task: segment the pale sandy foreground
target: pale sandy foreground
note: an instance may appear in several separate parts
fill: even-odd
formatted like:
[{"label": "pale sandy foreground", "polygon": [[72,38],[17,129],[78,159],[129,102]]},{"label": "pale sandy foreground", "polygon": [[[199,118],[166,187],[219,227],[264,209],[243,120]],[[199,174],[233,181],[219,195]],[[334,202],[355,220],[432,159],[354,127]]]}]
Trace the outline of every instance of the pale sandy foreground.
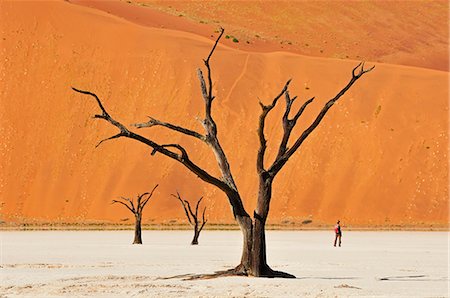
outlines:
[{"label": "pale sandy foreground", "polygon": [[354,296],[377,297],[448,297],[448,232],[345,232],[343,239],[343,248],[332,248],[333,232],[311,232],[271,231],[267,233],[268,247],[268,260],[272,267],[296,275],[297,279],[274,279],[235,277],[225,277],[208,280],[185,281],[182,277],[167,278],[179,275],[208,273],[229,268],[238,264],[241,246],[241,237],[239,231],[204,231],[200,238],[200,246],[194,247],[189,245],[192,236],[190,231],[144,231],[143,236],[144,245],[131,245],[132,231],[61,231],[35,232],[1,232],[1,297],[44,297],[63,296],[78,297],[82,296],[105,297],[184,297],[191,296],[214,297],[350,297]]}]

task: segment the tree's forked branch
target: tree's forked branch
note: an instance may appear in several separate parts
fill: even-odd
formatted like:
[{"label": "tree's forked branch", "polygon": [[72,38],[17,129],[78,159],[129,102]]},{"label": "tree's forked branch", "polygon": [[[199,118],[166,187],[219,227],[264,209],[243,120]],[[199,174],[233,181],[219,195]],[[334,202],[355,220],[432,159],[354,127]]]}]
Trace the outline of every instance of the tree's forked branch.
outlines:
[{"label": "tree's forked branch", "polygon": [[[96,114],[95,118],[100,118],[119,128],[120,133],[109,139],[124,137],[134,139],[145,144],[153,149],[152,154],[160,153],[178,161],[204,181],[217,187],[226,193],[232,207],[234,216],[249,216],[244,207],[233,178],[231,174],[230,166],[217,138],[217,127],[211,115],[211,104],[214,98],[212,91],[211,69],[209,64],[211,58],[224,31],[222,28],[220,34],[207,58],[204,60],[208,73],[208,89],[200,70],[199,77],[202,87],[202,92],[205,102],[206,111],[205,115],[205,119],[202,123],[206,131],[205,140],[212,148],[222,174],[222,178],[220,179],[213,176],[190,160],[184,148],[177,144],[160,145],[140,135],[130,131],[123,125],[111,117],[104,107],[99,98],[93,93],[73,88],[74,91],[92,96],[95,98],[102,112],[101,116]],[[181,151],[181,155],[167,149],[167,147],[174,147]]]},{"label": "tree's forked branch", "polygon": [[197,223],[198,221],[197,217],[196,216],[193,212],[190,205],[189,201],[185,200],[183,200],[186,205],[189,212],[192,217],[194,222]]},{"label": "tree's forked branch", "polygon": [[267,113],[274,108],[279,99],[288,89],[289,85],[292,80],[293,79],[289,79],[285,84],[283,88],[279,94],[273,99],[271,104],[267,105],[264,105],[260,100],[259,103],[263,111],[268,110]]},{"label": "tree's forked branch", "polygon": [[278,95],[274,97],[271,104],[265,106],[260,100],[259,103],[262,110],[259,119],[258,134],[260,143],[260,147],[258,151],[257,158],[257,169],[258,173],[265,172],[264,163],[264,158],[267,147],[267,142],[264,135],[265,121],[268,114],[275,106],[281,96],[287,92],[291,79],[289,79],[285,84],[281,91]]},{"label": "tree's forked branch", "polygon": [[206,86],[206,84],[204,80],[203,75],[200,69],[198,70],[198,74],[201,85],[202,92],[204,96],[205,101],[207,101],[210,103],[213,101],[214,97],[212,93],[212,81],[210,64],[209,63],[212,56],[216,48],[218,43],[224,32],[224,28],[220,28],[220,33],[218,37],[215,42],[215,43],[206,59],[203,60],[207,70],[208,86]]},{"label": "tree's forked branch", "polygon": [[202,224],[199,230],[199,232],[201,231],[207,222],[207,219],[206,221],[205,216],[206,206],[205,206],[203,211],[202,218]]},{"label": "tree's forked branch", "polygon": [[[104,107],[97,95],[91,92],[82,90],[72,87],[73,90],[80,93],[89,95],[95,98],[99,107],[102,111],[102,115],[95,115],[95,118],[99,118],[107,121],[118,128],[121,132],[111,137],[103,140],[96,146],[101,144],[105,141],[122,137],[125,137],[133,139],[145,144],[153,149],[152,156],[158,152],[180,162],[192,172],[194,173],[203,180],[218,187],[225,192],[231,192],[232,190],[226,183],[208,173],[190,160],[186,150],[178,144],[160,145],[140,135],[130,131],[122,124],[111,117]],[[166,149],[166,147],[174,147],[181,151],[181,155],[178,154]]]},{"label": "tree's forked branch", "polygon": [[[106,110],[100,100],[96,94],[91,92],[78,89],[74,87],[72,87],[73,90],[79,93],[89,95],[95,98],[98,105],[102,112],[102,115],[95,114],[94,118],[99,118],[107,121],[118,128],[119,128],[120,132],[120,133],[113,137],[109,138],[110,139],[119,138],[117,137],[124,136],[128,136],[130,132],[126,127],[119,122],[112,118],[108,112]],[[104,141],[108,140],[109,139],[105,139]]]},{"label": "tree's forked branch", "polygon": [[211,148],[214,154],[222,176],[221,180],[225,182],[230,189],[227,195],[233,208],[233,213],[235,217],[238,214],[248,216],[238,192],[237,187],[231,172],[230,166],[224,151],[220,144],[217,134],[217,126],[212,116],[212,103],[215,97],[212,92],[212,85],[210,60],[222,35],[225,31],[221,29],[220,34],[207,58],[203,60],[206,67],[207,73],[208,85],[205,81],[202,70],[198,68],[197,72],[200,83],[201,90],[205,105],[205,119],[201,122],[205,130],[205,135],[206,141]]},{"label": "tree's forked branch", "polygon": [[313,98],[308,99],[300,108],[297,112],[295,116],[292,119],[294,126],[296,122],[300,117],[308,105],[314,101],[315,97],[311,97]]},{"label": "tree's forked branch", "polygon": [[[357,66],[353,68],[352,73],[352,77],[348,83],[337,93],[337,95],[328,101],[316,117],[312,124],[304,130],[302,134],[299,136],[290,149],[286,148],[287,140],[283,151],[280,145],[280,150],[278,155],[276,159],[268,171],[270,175],[274,176],[278,173],[288,160],[296,151],[300,147],[303,142],[309,135],[317,127],[324,117],[328,111],[334,104],[338,100],[342,97],[359,78],[366,73],[372,71],[375,67],[375,65],[368,69],[364,69],[365,62],[360,62]],[[300,109],[291,121],[290,125],[292,126],[288,132],[287,137],[289,137],[291,130],[295,126],[296,122],[308,104],[312,102],[314,98],[312,98],[304,103]],[[285,135],[286,137],[286,130]]]},{"label": "tree's forked branch", "polygon": [[137,202],[138,210],[142,204],[142,198],[150,193],[146,192],[145,193],[139,194],[137,196]]},{"label": "tree's forked branch", "polygon": [[162,148],[174,148],[178,149],[181,153],[181,155],[179,155],[169,150],[168,151],[172,153],[177,155],[179,160],[181,162],[186,159],[189,159],[188,154],[185,148],[178,144],[162,144],[164,145],[159,145],[159,148],[156,148],[153,149],[151,153],[151,155],[155,155],[159,150],[157,149]]},{"label": "tree's forked branch", "polygon": [[[95,98],[98,105],[102,111],[102,115],[95,115],[94,118],[102,119],[117,127],[120,131],[120,133],[108,138],[102,140],[95,146],[97,147],[104,142],[108,140],[124,137],[131,138],[143,143],[153,148],[152,156],[157,152],[159,152],[171,158],[179,161],[183,160],[179,155],[169,150],[164,149],[164,147],[138,134],[134,133],[130,131],[122,124],[111,117],[104,107],[99,98],[96,94],[88,91],[85,91],[72,87],[73,90],[80,93],[89,95]],[[200,172],[206,176],[209,180],[214,181],[219,180],[204,171],[190,161],[187,164],[182,162],[185,166],[191,169],[194,173]]]},{"label": "tree's forked branch", "polygon": [[132,201],[130,199],[122,197],[119,197],[122,199],[127,201],[131,203],[130,207],[128,204],[127,204],[121,201],[117,200],[112,200],[112,204],[118,203],[123,205],[134,214],[136,213],[136,211],[133,204],[132,205]]},{"label": "tree's forked branch", "polygon": [[191,219],[191,217],[188,211],[187,206],[186,206],[184,201],[182,199],[178,191],[177,190],[177,195],[171,194],[171,195],[179,200],[185,212],[187,218],[191,226],[195,225],[194,224]]},{"label": "tree's forked branch", "polygon": [[299,109],[293,118],[289,120],[289,116],[291,109],[293,103],[297,97],[291,98],[288,91],[285,92],[286,101],[285,112],[282,118],[283,136],[281,141],[279,147],[278,153],[275,159],[274,163],[281,158],[282,158],[285,153],[288,149],[287,147],[292,131],[296,124],[298,119],[306,108],[314,99],[314,97],[306,101]]},{"label": "tree's forked branch", "polygon": [[95,98],[102,112],[102,116],[109,117],[109,115],[108,113],[101,102],[97,95],[91,92],[78,89],[74,87],[70,87],[75,91],[84,94],[89,95]]},{"label": "tree's forked branch", "polygon": [[141,204],[141,210],[143,210],[143,209],[147,203],[153,195],[154,192],[159,185],[160,184],[156,184],[155,186],[150,193],[145,193],[149,195],[147,197]]},{"label": "tree's forked branch", "polygon": [[[361,61],[357,66],[353,68],[352,72],[352,76],[356,78],[358,78],[362,76],[364,74],[371,71],[375,68],[375,65],[374,65],[368,69],[365,70],[364,68],[365,64],[365,61]],[[358,73],[356,75],[355,73],[356,69],[357,71],[359,67],[360,68]]]},{"label": "tree's forked branch", "polygon": [[286,90],[284,94],[285,94],[285,98],[286,104],[285,112],[282,117],[283,125],[287,122],[289,114],[291,110],[292,105],[297,97],[296,95],[294,98],[292,98],[290,97],[289,90]]},{"label": "tree's forked branch", "polygon": [[119,197],[122,199],[128,202],[129,202],[130,205],[134,213],[135,212],[137,211],[137,208],[135,207],[133,199],[128,198],[124,197]]}]

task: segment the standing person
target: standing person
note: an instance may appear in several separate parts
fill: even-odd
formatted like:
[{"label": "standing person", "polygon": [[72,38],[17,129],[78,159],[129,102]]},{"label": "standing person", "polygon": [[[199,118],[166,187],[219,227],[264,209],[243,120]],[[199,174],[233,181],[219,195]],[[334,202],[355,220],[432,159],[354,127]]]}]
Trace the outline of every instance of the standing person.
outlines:
[{"label": "standing person", "polygon": [[337,223],[334,228],[335,230],[335,237],[334,246],[336,247],[337,240],[339,239],[339,248],[341,245],[341,241],[342,233],[339,219],[337,222]]}]

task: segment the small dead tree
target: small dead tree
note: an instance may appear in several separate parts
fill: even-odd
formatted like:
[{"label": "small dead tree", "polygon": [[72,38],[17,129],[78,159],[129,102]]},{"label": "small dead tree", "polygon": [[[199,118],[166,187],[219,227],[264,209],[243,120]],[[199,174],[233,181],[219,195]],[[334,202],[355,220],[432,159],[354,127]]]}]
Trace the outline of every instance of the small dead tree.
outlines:
[{"label": "small dead tree", "polygon": [[148,192],[138,195],[137,194],[137,199],[135,203],[133,199],[131,199],[124,197],[119,197],[119,200],[112,200],[112,204],[118,203],[124,206],[134,214],[135,218],[135,234],[133,244],[142,244],[141,227],[142,216],[143,210],[146,205],[152,196],[154,191],[158,187],[158,183],[149,194]]},{"label": "small dead tree", "polygon": [[[204,181],[220,189],[227,196],[233,215],[243,234],[243,247],[240,264],[236,267],[227,271],[218,272],[209,276],[228,275],[243,275],[261,277],[295,277],[290,274],[273,270],[267,265],[266,252],[265,225],[269,212],[269,208],[272,196],[272,186],[274,179],[290,158],[300,147],[308,137],[317,127],[333,105],[365,74],[373,70],[374,66],[365,70],[363,61],[352,69],[352,75],[348,83],[333,97],[327,101],[312,123],[297,137],[291,142],[291,134],[298,120],[308,105],[313,102],[314,97],[305,101],[297,111],[291,112],[292,106],[298,96],[291,97],[288,89],[291,80],[287,81],[279,94],[274,97],[267,105],[260,101],[261,111],[258,128],[259,146],[257,154],[256,168],[259,181],[259,189],[256,206],[252,218],[245,209],[241,196],[232,174],[226,155],[219,141],[217,125],[212,116],[212,106],[214,99],[210,60],[224,32],[223,28],[207,58],[203,60],[206,70],[206,80],[201,69],[196,70],[205,107],[205,118],[200,120],[206,133],[202,134],[196,131],[158,120],[150,117],[148,122],[133,125],[138,128],[161,126],[166,128],[191,137],[208,145],[214,153],[221,175],[220,177],[215,177],[193,161],[185,148],[179,144],[174,143],[166,144],[159,144],[150,139],[132,131],[116,120],[109,114],[96,94],[71,87],[74,91],[94,97],[101,111],[93,118],[102,119],[119,129],[118,133],[99,142],[97,146],[106,141],[123,137],[135,140],[152,148],[151,155],[159,153],[178,162]],[[274,161],[266,166],[264,161],[267,147],[264,131],[267,116],[280,101],[284,95],[285,101],[285,108],[281,123],[283,128],[283,135],[278,148],[278,152]]]},{"label": "small dead tree", "polygon": [[189,201],[185,200],[183,200],[178,192],[177,191],[177,195],[172,194],[173,197],[177,198],[180,202],[185,212],[185,214],[188,220],[190,225],[194,228],[194,236],[191,245],[198,245],[198,239],[200,235],[200,233],[207,222],[205,218],[206,205],[203,210],[202,217],[202,221],[200,225],[198,214],[198,211],[201,200],[202,201],[203,197],[200,198],[197,202],[195,209],[195,214],[192,210]]}]

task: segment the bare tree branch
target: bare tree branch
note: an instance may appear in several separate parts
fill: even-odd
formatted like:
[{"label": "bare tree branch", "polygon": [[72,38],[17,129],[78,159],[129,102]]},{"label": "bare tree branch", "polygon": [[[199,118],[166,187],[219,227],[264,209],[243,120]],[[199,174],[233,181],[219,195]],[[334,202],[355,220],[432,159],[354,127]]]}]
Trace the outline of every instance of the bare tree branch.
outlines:
[{"label": "bare tree branch", "polygon": [[122,199],[128,202],[129,202],[130,205],[133,211],[136,212],[137,210],[135,207],[133,200],[134,199],[130,199],[125,197],[119,197]]},{"label": "bare tree branch", "polygon": [[127,204],[121,201],[116,200],[112,200],[112,204],[117,203],[118,203],[123,205],[128,209],[134,214],[136,213],[134,209],[135,208],[132,208]]},{"label": "bare tree branch", "polygon": [[375,65],[368,69],[364,69],[364,62],[360,62],[352,71],[352,77],[345,87],[338,92],[338,94],[327,102],[317,116],[311,125],[306,129],[303,132],[290,149],[286,151],[283,155],[276,159],[272,166],[271,166],[268,171],[273,177],[277,174],[285,164],[290,157],[294,154],[304,141],[309,135],[319,124],[322,120],[328,111],[334,104],[338,100],[339,100],[362,75],[369,72],[375,68]]},{"label": "bare tree branch", "polygon": [[153,193],[159,185],[160,184],[156,184],[154,188],[152,190],[148,195],[148,196],[142,203],[141,211],[142,209],[143,211],[143,209],[151,197],[152,197]]},{"label": "bare tree branch", "polygon": [[205,214],[206,207],[204,208],[202,218],[202,223],[199,222],[198,211],[201,200],[202,201],[203,197],[202,197],[197,201],[195,209],[195,214],[193,211],[189,202],[188,200],[182,199],[178,191],[177,190],[177,194],[172,194],[170,195],[174,197],[180,201],[190,225],[193,227],[194,231],[194,237],[191,243],[191,245],[197,245],[198,243],[198,239],[200,235],[200,233],[206,223]]},{"label": "bare tree branch", "polygon": [[[184,159],[189,159],[187,152],[181,145],[177,144],[163,144],[159,146],[162,148],[174,148],[178,149],[181,153],[181,155],[178,155],[179,159],[179,161],[182,161]],[[154,149],[151,153],[151,155],[153,155],[157,153],[158,151],[155,147]],[[177,154],[170,151],[168,152],[172,152],[173,154]]]},{"label": "bare tree branch", "polygon": [[249,219],[249,216],[244,207],[232,175],[228,161],[217,137],[217,127],[211,115],[211,106],[214,96],[212,93],[212,86],[211,71],[209,62],[220,39],[223,34],[223,28],[215,43],[213,48],[208,56],[204,61],[208,72],[208,87],[207,87],[200,69],[199,71],[199,77],[202,88],[202,92],[205,103],[205,119],[202,123],[207,133],[204,137],[212,149],[215,155],[222,175],[221,179],[216,178],[190,160],[185,150],[179,145],[171,144],[170,147],[175,147],[181,151],[181,155],[167,149],[168,145],[160,145],[140,135],[130,131],[123,125],[111,117],[104,107],[99,98],[93,93],[72,87],[73,91],[92,96],[95,98],[102,112],[102,115],[95,115],[95,118],[99,118],[107,121],[121,130],[114,138],[118,138],[122,136],[136,140],[153,148],[152,154],[158,152],[180,162],[192,172],[196,174],[200,179],[217,187],[225,193],[232,207],[234,216],[242,216]]},{"label": "bare tree branch", "polygon": [[304,110],[305,110],[308,105],[314,101],[315,97],[311,97],[313,98],[308,99],[300,108],[296,114],[292,119],[295,127],[296,122],[302,114]]},{"label": "bare tree branch", "polygon": [[199,230],[199,234],[200,233],[207,222],[207,219],[206,221],[205,217],[206,205],[203,211],[202,218],[202,224]]},{"label": "bare tree branch", "polygon": [[[153,141],[133,132],[129,131],[125,126],[111,117],[104,107],[97,95],[91,92],[82,90],[72,87],[73,90],[80,93],[89,95],[95,98],[98,105],[102,111],[102,115],[95,115],[95,118],[103,119],[120,129],[120,133],[113,138],[121,137],[121,136],[133,139],[145,144],[153,149],[152,155],[158,152],[181,163],[201,179],[206,182],[216,186],[227,194],[230,194],[235,196],[236,190],[230,187],[228,184],[213,176],[190,160],[185,149],[176,144],[166,145],[162,145],[158,144]],[[182,155],[173,152],[165,148],[169,146],[175,147],[181,151]]]},{"label": "bare tree branch", "polygon": [[[375,68],[375,66],[374,64],[371,68],[364,70],[365,61],[361,61],[352,71],[352,76],[357,79],[360,77],[364,74],[368,72],[369,72]],[[359,67],[359,71],[358,74],[355,74],[355,71],[358,70]]]},{"label": "bare tree branch", "polygon": [[224,31],[222,27],[220,34],[207,58],[204,61],[207,72],[208,85],[206,82],[201,69],[196,70],[199,78],[202,95],[205,103],[205,119],[201,122],[205,130],[205,136],[207,144],[210,146],[214,154],[222,175],[222,179],[230,189],[230,191],[226,192],[228,199],[233,210],[234,217],[239,216],[249,217],[248,213],[246,212],[239,194],[236,184],[232,175],[229,163],[217,137],[217,126],[211,114],[212,107],[212,103],[215,97],[212,91],[212,80],[211,75],[210,60]]},{"label": "bare tree branch", "polygon": [[142,198],[150,193],[147,192],[139,195],[138,193],[137,198],[137,210],[138,212],[142,210],[141,209],[140,207],[142,206]]},{"label": "bare tree branch", "polygon": [[262,109],[259,120],[258,134],[260,142],[260,147],[258,151],[257,158],[257,169],[258,173],[265,172],[264,165],[264,158],[267,147],[267,142],[264,135],[265,120],[268,114],[275,106],[279,99],[288,89],[291,79],[289,79],[285,84],[283,88],[279,94],[273,99],[271,104],[265,105],[260,101],[259,103]]},{"label": "bare tree branch", "polygon": [[194,221],[195,222],[197,222],[197,218],[196,216],[193,212],[191,208],[190,204],[187,200],[183,200],[186,205],[188,210]]},{"label": "bare tree branch", "polygon": [[108,138],[106,138],[100,141],[95,147],[96,148],[100,146],[103,142],[113,139],[119,138],[123,136],[127,136],[125,134],[121,132],[121,133],[115,135]]},{"label": "bare tree branch", "polygon": [[224,28],[220,28],[220,33],[218,37],[215,42],[215,43],[208,56],[204,61],[206,68],[207,66],[208,74],[208,98],[212,101],[214,98],[212,94],[212,86],[211,71],[209,63],[210,59],[212,56],[216,48],[218,43],[224,32]]},{"label": "bare tree branch", "polygon": [[291,119],[289,119],[289,114],[293,103],[296,97],[291,99],[288,91],[285,92],[286,101],[286,105],[285,112],[282,118],[282,124],[284,133],[281,142],[279,146],[279,150],[274,162],[280,159],[284,155],[288,148],[287,147],[292,131],[296,124],[299,118],[305,109],[314,99],[314,97],[308,100],[300,107],[295,116]]},{"label": "bare tree branch", "polygon": [[217,126],[211,115],[211,107],[213,96],[209,97],[201,69],[198,69],[198,76],[201,84],[202,92],[205,103],[205,119],[201,122],[206,132],[206,141],[210,146],[214,154],[222,175],[222,180],[232,190],[226,193],[233,210],[234,218],[238,215],[249,217],[249,216],[244,207],[231,172],[230,165],[217,137]]},{"label": "bare tree branch", "polygon": [[196,205],[195,214],[196,218],[198,215],[198,211],[199,205],[203,198],[202,196],[198,201]]},{"label": "bare tree branch", "polygon": [[[80,93],[84,94],[89,95],[95,98],[99,106],[102,111],[102,116],[105,117],[109,117],[109,115],[106,110],[103,106],[100,100],[97,96],[97,95],[88,91],[84,91],[76,88],[74,87],[72,87],[73,90]],[[98,116],[97,114],[96,116]]]},{"label": "bare tree branch", "polygon": [[155,126],[162,126],[167,128],[181,133],[187,135],[192,136],[202,141],[206,141],[206,137],[199,133],[195,131],[179,126],[169,123],[158,120],[152,117],[148,116],[149,117],[149,121],[144,123],[140,123],[132,124],[134,126],[138,128],[152,127]]},{"label": "bare tree branch", "polygon": [[112,118],[106,110],[102,104],[100,100],[97,95],[91,92],[87,91],[85,91],[72,87],[73,90],[80,93],[84,94],[89,95],[95,98],[102,112],[102,115],[95,115],[94,118],[98,118],[103,119],[109,122],[113,125],[119,128],[120,132],[126,135],[128,133],[129,133],[128,129],[123,125]]},{"label": "bare tree branch", "polygon": [[194,224],[192,221],[188,211],[187,207],[184,202],[181,198],[177,190],[177,196],[173,195],[175,194],[170,194],[174,197],[178,199],[183,207],[184,210],[187,218],[189,222],[191,225],[192,227]]}]

